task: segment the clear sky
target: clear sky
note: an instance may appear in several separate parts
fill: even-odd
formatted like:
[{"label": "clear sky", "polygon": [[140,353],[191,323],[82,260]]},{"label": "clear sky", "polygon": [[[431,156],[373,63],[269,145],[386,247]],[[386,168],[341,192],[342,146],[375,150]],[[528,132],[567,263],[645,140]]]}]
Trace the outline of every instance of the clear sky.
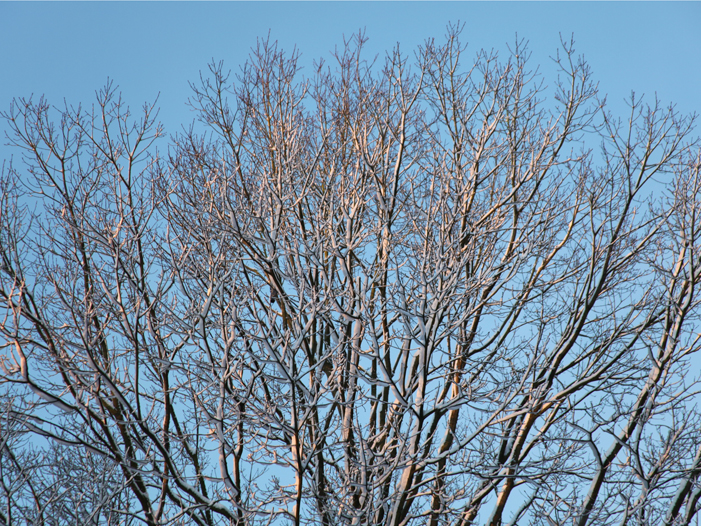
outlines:
[{"label": "clear sky", "polygon": [[[469,43],[468,57],[483,48],[502,51],[518,37],[530,42],[532,66],[542,65],[545,81],[550,83],[551,60],[559,48],[560,34],[567,38],[574,34],[577,52],[584,55],[613,110],[623,116],[623,100],[633,90],[650,100],[656,94],[664,104],[675,102],[680,112],[701,112],[701,2],[443,2],[439,3],[419,2],[173,2],[0,2],[0,111],[7,111],[13,98],[45,95],[54,105],[93,103],[95,91],[104,86],[108,76],[118,84],[127,103],[136,108],[159,97],[160,117],[168,133],[175,133],[194,118],[185,103],[190,94],[189,81],[195,81],[213,58],[236,72],[259,37],[270,35],[286,49],[299,48],[310,75],[312,60],[325,57],[348,36],[365,28],[369,55],[383,54],[397,43],[408,53],[430,36],[441,40],[448,22],[465,22],[463,40]],[[19,153],[5,146],[5,122],[0,120],[0,162]]]},{"label": "clear sky", "polygon": [[[270,33],[287,50],[296,45],[309,65],[318,57],[324,57],[347,36],[365,27],[371,53],[383,53],[398,42],[408,53],[428,37],[442,37],[447,22],[465,22],[464,37],[473,53],[481,48],[502,50],[517,37],[528,40],[533,53],[532,64],[543,64],[545,74],[558,47],[559,34],[575,36],[577,51],[586,57],[602,90],[616,109],[633,88],[639,94],[657,95],[664,103],[675,102],[681,112],[701,111],[701,2],[670,3],[602,2],[485,3],[361,2],[357,3],[287,2],[142,3],[130,2],[106,3],[0,3],[0,110],[7,110],[13,97],[45,94],[53,104],[90,102],[109,76],[119,85],[128,104],[137,107],[160,94],[161,118],[170,134],[192,119],[185,104],[189,91],[188,82],[195,80],[211,59],[224,60],[226,66],[235,70],[242,64],[257,38]],[[8,158],[9,151],[2,142],[0,158]]]}]

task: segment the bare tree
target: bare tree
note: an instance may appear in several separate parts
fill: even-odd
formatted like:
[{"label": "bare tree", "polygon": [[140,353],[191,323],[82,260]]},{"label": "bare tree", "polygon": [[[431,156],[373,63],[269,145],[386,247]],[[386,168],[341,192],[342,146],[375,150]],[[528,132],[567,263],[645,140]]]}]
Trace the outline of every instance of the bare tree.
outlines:
[{"label": "bare tree", "polygon": [[0,523],[5,524],[69,524],[73,525],[130,524],[135,521],[125,516],[124,511],[128,509],[128,496],[120,502],[120,497],[125,497],[122,479],[119,475],[114,476],[119,467],[104,457],[82,452],[78,448],[49,443],[46,448],[40,448],[29,439],[26,430],[21,429],[17,418],[10,420],[8,411],[1,429],[3,438],[0,451],[0,497],[2,501],[0,512]]},{"label": "bare tree", "polygon": [[161,132],[153,105],[132,116],[111,85],[99,93],[91,111],[20,99],[4,114],[24,161],[3,171],[0,227],[2,326],[2,520],[42,524],[172,524],[533,525],[691,524],[701,496],[701,415],[698,408],[701,262],[701,155],[691,135],[694,118],[632,96],[625,121],[612,116],[569,41],[556,59],[560,74],[547,85],[528,65],[528,50],[519,42],[505,61],[485,51],[468,60],[456,27],[450,27],[444,43],[428,42],[410,59],[395,48],[382,62],[364,60],[362,33],[308,77],[301,77],[298,53],[286,54],[270,41],[261,41],[234,80],[218,63],[193,88],[192,104],[199,120],[158,150]]}]

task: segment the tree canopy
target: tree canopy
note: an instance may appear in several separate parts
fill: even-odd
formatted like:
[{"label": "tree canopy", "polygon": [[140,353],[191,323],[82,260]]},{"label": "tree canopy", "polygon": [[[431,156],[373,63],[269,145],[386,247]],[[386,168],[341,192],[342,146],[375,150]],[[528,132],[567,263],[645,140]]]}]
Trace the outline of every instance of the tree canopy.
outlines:
[{"label": "tree canopy", "polygon": [[45,99],[17,99],[3,115],[10,127],[9,141],[22,158],[5,165],[0,182],[0,521],[6,524],[385,525],[689,525],[699,511],[701,460],[699,378],[701,255],[701,153],[693,132],[695,117],[632,95],[627,116],[611,115],[587,65],[567,40],[557,55],[558,76],[542,78],[521,42],[505,58],[489,52],[468,53],[455,26],[442,42],[428,41],[410,56],[393,49],[385,57],[365,60],[362,32],[305,77],[298,56],[262,39],[235,76],[215,62],[191,89],[196,121],[168,138],[158,123],[155,104],[132,113],[111,83],[97,93],[94,105],[54,107]]}]

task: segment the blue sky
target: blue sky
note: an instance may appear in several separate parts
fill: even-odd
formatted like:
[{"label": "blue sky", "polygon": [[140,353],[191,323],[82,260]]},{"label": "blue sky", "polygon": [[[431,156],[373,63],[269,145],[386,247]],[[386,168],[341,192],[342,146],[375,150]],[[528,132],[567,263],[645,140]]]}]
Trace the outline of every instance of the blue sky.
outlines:
[{"label": "blue sky", "polygon": [[[163,2],[72,3],[0,2],[0,111],[8,111],[12,98],[45,95],[53,104],[61,105],[64,97],[69,104],[92,103],[96,89],[103,87],[108,77],[115,81],[132,108],[159,97],[160,115],[168,133],[175,133],[194,118],[185,104],[190,93],[188,83],[195,80],[213,58],[235,71],[244,62],[257,37],[272,36],[286,49],[299,48],[310,75],[312,60],[325,57],[348,36],[364,28],[369,39],[369,55],[382,54],[399,42],[403,50],[409,53],[428,37],[442,38],[448,22],[465,22],[463,39],[469,43],[468,57],[482,48],[506,51],[506,44],[522,37],[530,42],[533,66],[542,65],[546,82],[551,82],[552,61],[562,36],[574,35],[577,51],[587,59],[603,94],[608,94],[611,109],[623,116],[623,99],[634,90],[650,99],[656,94],[663,103],[675,102],[682,113],[701,112],[701,2],[664,3],[610,2],[496,2],[492,3],[358,2],[167,3]],[[0,120],[0,162],[17,153],[4,145],[5,122]]]},{"label": "blue sky", "polygon": [[[622,100],[634,90],[652,97],[655,92],[664,103],[675,102],[681,112],[701,111],[701,30],[701,3],[507,2],[483,3],[366,2],[352,3],[291,2],[137,3],[16,3],[0,2],[0,110],[7,110],[13,97],[45,94],[53,104],[61,104],[64,97],[71,104],[92,102],[95,92],[110,77],[119,85],[126,101],[135,108],[159,95],[160,117],[171,134],[193,118],[185,105],[189,92],[188,82],[195,80],[211,59],[224,60],[226,67],[237,70],[258,38],[269,33],[287,50],[296,45],[309,67],[317,57],[324,57],[347,36],[365,27],[371,54],[382,54],[398,42],[408,53],[428,37],[442,37],[447,22],[465,22],[464,37],[472,54],[481,48],[503,50],[518,37],[528,40],[533,54],[532,65],[541,64],[546,77],[561,34],[575,36],[577,51],[586,57],[603,92],[608,94],[612,109],[623,109]],[[10,152],[2,141],[0,158],[7,158]]]}]

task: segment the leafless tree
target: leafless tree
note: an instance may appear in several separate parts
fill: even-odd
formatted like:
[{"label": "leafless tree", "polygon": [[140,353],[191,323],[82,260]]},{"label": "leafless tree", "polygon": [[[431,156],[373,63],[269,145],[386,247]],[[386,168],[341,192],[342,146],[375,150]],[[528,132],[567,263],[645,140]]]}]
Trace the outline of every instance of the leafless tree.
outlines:
[{"label": "leafless tree", "polygon": [[698,408],[701,263],[701,156],[692,135],[694,118],[632,96],[623,121],[609,113],[586,64],[566,41],[556,60],[560,75],[547,81],[529,67],[528,50],[519,42],[505,60],[484,51],[469,59],[454,26],[443,43],[429,41],[410,58],[395,49],[382,60],[365,61],[362,32],[304,78],[297,53],[286,54],[270,41],[261,41],[235,78],[215,63],[192,89],[197,121],[166,143],[153,105],[133,116],[111,85],[99,92],[93,109],[52,107],[44,100],[16,100],[5,116],[21,161],[3,170],[0,229],[2,321],[2,516],[6,524],[168,524],[477,525],[689,525],[698,512],[701,493],[701,415]]},{"label": "leafless tree", "polygon": [[4,415],[0,456],[0,524],[63,524],[96,526],[100,524],[130,524],[135,522],[124,516],[123,512],[128,506],[128,499],[118,502],[124,494],[121,476],[114,476],[119,467],[104,457],[82,452],[77,448],[51,443],[45,448],[39,448],[28,439],[26,430],[20,429],[16,419],[10,419],[8,410]]}]

